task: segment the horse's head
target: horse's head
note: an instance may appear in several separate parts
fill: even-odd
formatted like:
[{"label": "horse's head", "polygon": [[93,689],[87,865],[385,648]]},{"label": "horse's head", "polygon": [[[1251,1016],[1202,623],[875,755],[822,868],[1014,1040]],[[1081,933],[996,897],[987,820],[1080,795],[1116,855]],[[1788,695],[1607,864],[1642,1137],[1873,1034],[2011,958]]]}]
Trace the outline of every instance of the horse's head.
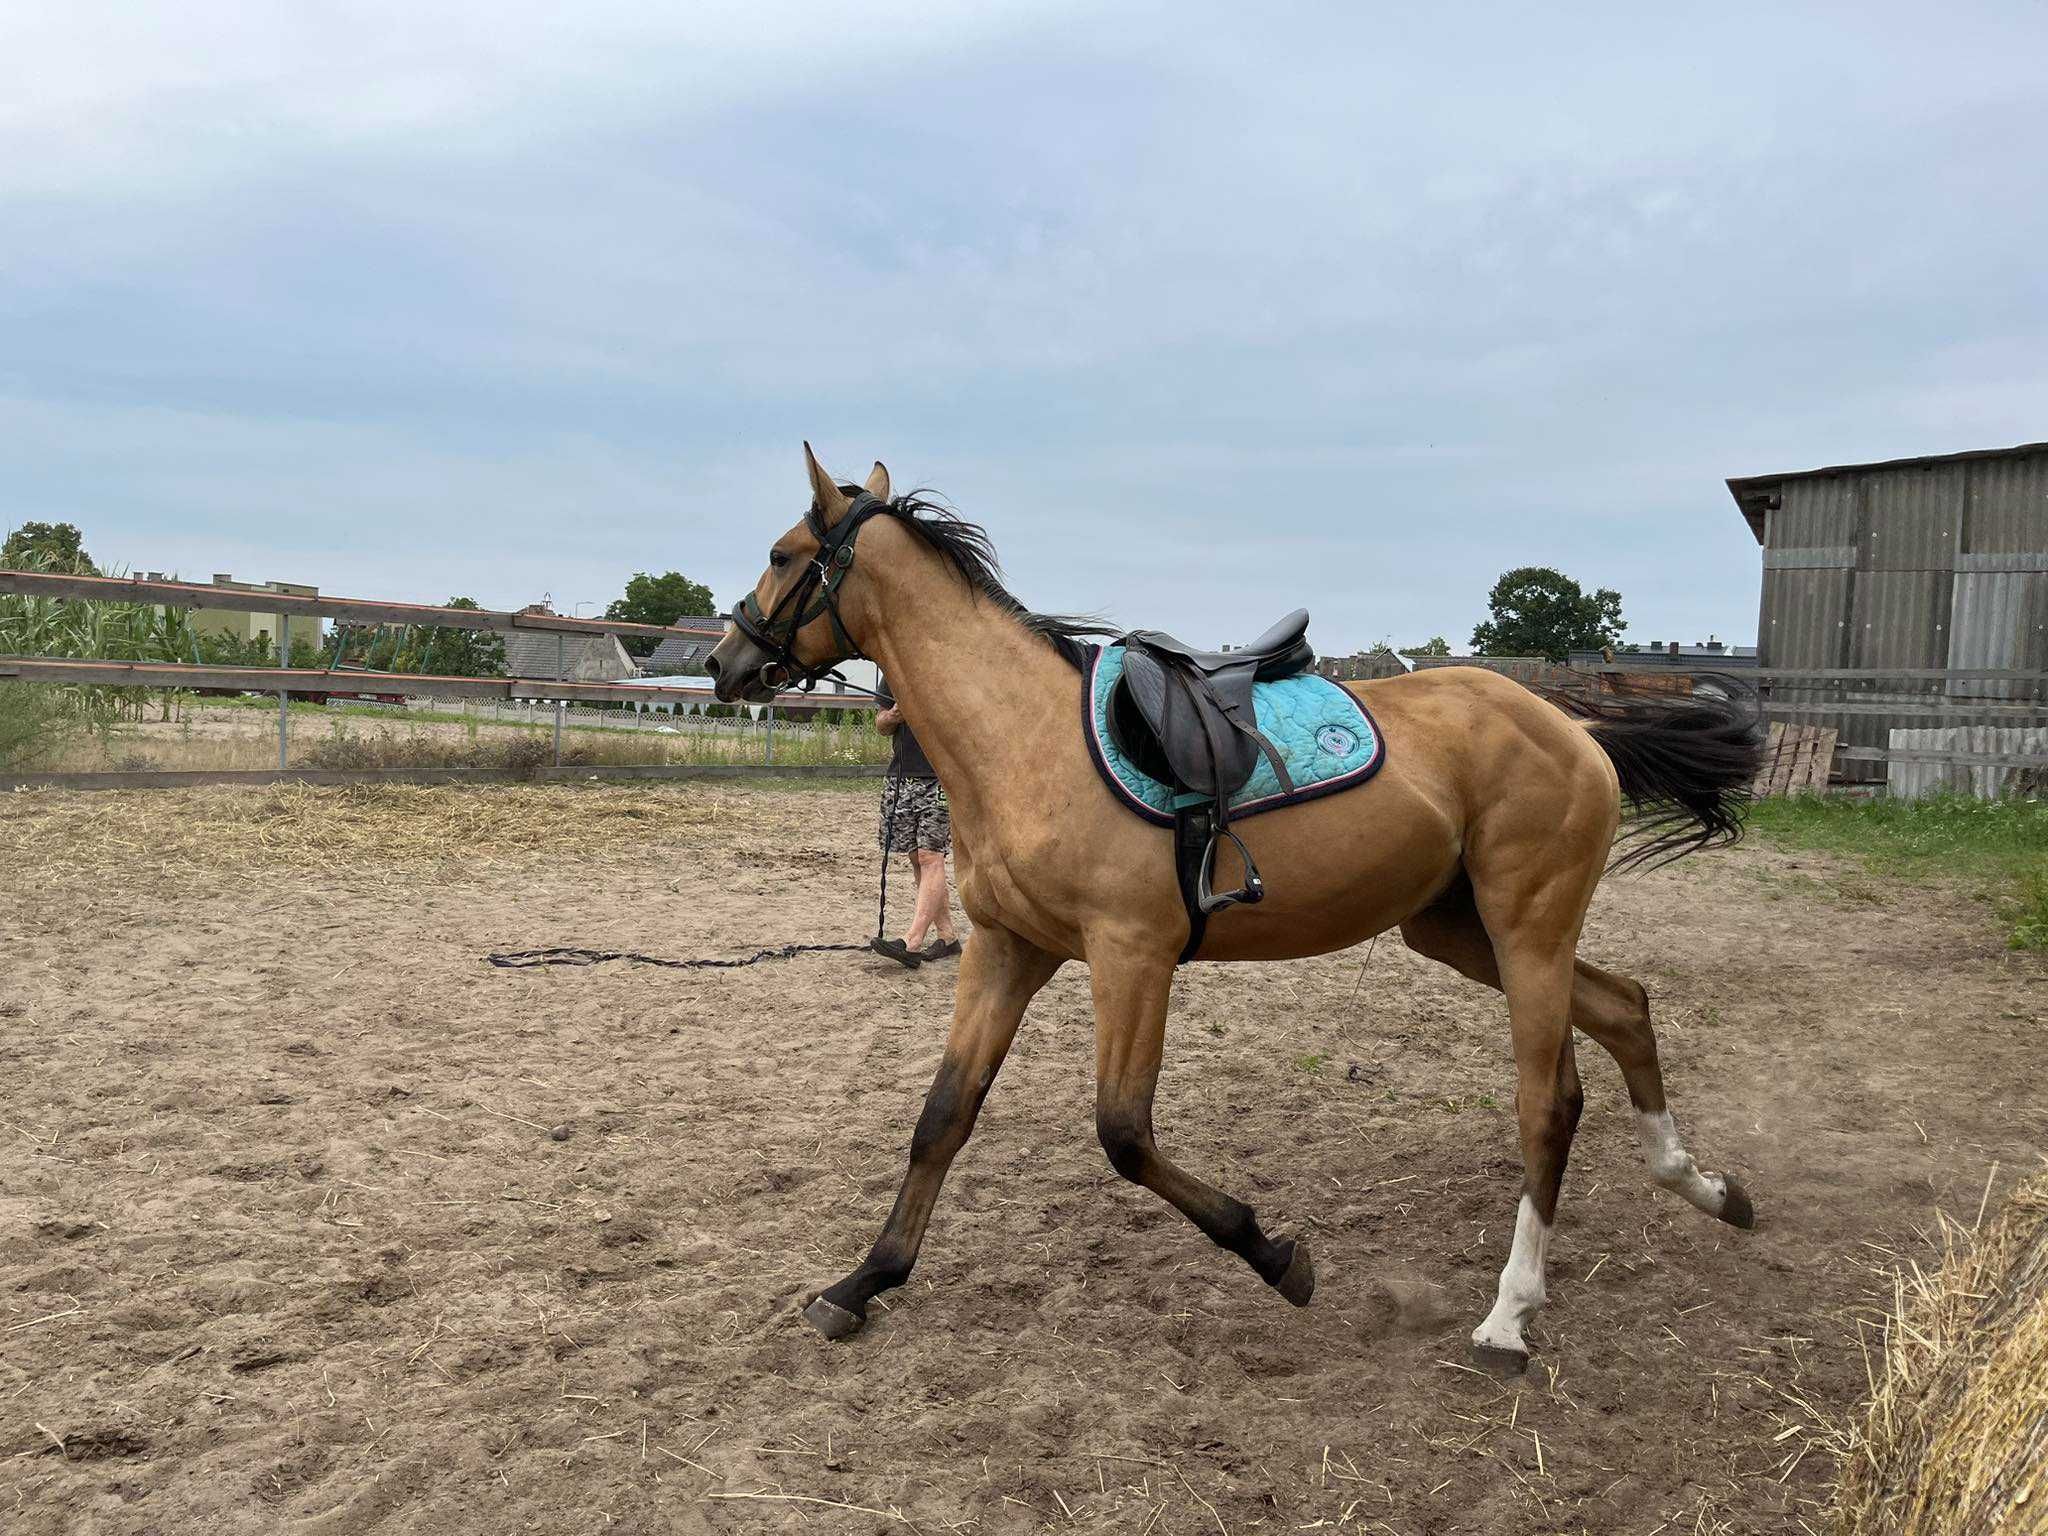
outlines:
[{"label": "horse's head", "polygon": [[889,472],[877,461],[862,488],[839,483],[822,469],[806,443],[804,451],[813,500],[807,513],[772,545],[764,571],[752,592],[728,616],[728,630],[704,664],[720,701],[767,702],[781,688],[821,676],[834,665],[858,653],[860,647],[846,631],[839,612],[839,588],[853,567],[855,538],[866,519],[885,508],[890,496]]}]

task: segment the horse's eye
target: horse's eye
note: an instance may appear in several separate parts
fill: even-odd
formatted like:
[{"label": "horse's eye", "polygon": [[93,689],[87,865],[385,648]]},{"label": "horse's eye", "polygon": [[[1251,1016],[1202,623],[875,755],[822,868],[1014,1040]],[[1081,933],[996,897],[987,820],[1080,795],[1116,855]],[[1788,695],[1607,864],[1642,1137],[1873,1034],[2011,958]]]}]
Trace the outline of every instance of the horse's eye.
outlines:
[{"label": "horse's eye", "polygon": [[779,569],[789,565],[790,557],[786,552],[776,549],[770,551],[769,563],[772,568]]}]

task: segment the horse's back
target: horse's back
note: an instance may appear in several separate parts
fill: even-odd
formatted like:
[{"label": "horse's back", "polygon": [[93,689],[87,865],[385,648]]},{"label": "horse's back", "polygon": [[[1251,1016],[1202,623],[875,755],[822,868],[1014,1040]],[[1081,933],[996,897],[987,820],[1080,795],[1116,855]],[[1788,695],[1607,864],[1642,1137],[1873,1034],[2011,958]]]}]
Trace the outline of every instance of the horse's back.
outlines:
[{"label": "horse's back", "polygon": [[1500,791],[1502,774],[1547,782],[1545,787],[1563,794],[1582,789],[1605,801],[1617,791],[1613,767],[1583,722],[1524,685],[1483,667],[1451,666],[1343,685],[1367,706],[1387,741],[1390,767],[1398,751],[1413,754],[1490,800]]},{"label": "horse's back", "polygon": [[1388,744],[1390,767],[1405,742],[1418,773],[1436,776],[1457,801],[1461,841],[1467,849],[1541,846],[1554,865],[1580,854],[1590,872],[1605,866],[1619,818],[1619,785],[1615,767],[1586,722],[1516,681],[1480,667],[1445,667],[1350,686],[1380,723]]}]

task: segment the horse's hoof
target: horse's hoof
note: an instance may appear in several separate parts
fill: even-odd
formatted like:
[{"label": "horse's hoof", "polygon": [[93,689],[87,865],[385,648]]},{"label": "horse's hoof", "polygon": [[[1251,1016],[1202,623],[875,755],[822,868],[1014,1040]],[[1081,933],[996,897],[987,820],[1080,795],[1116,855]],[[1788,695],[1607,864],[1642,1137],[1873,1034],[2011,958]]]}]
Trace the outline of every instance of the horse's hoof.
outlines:
[{"label": "horse's hoof", "polygon": [[1753,1230],[1756,1224],[1755,1208],[1747,1194],[1734,1178],[1725,1178],[1726,1191],[1723,1206],[1719,1214],[1720,1220],[1735,1227],[1746,1230]]},{"label": "horse's hoof", "polygon": [[834,1304],[820,1295],[803,1308],[802,1317],[827,1340],[836,1341],[847,1338],[861,1330],[865,1322],[864,1317]]},{"label": "horse's hoof", "polygon": [[1307,1244],[1291,1239],[1288,1244],[1291,1254],[1289,1263],[1274,1287],[1282,1297],[1295,1307],[1307,1307],[1312,1297],[1315,1281],[1312,1263]]},{"label": "horse's hoof", "polygon": [[1470,1346],[1471,1355],[1476,1364],[1488,1374],[1506,1380],[1521,1377],[1526,1371],[1530,1359],[1528,1351],[1485,1344],[1473,1341]]}]

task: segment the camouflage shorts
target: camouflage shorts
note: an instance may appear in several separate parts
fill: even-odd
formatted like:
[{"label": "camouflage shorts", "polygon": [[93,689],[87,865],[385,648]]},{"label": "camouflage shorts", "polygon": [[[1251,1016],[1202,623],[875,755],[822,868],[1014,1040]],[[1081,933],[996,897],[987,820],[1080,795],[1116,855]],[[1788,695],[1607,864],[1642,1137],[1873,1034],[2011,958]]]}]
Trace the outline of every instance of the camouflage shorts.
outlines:
[{"label": "camouflage shorts", "polygon": [[917,849],[948,852],[951,840],[950,814],[942,789],[936,779],[910,778],[889,778],[884,789],[879,844],[884,852],[910,852]]}]

